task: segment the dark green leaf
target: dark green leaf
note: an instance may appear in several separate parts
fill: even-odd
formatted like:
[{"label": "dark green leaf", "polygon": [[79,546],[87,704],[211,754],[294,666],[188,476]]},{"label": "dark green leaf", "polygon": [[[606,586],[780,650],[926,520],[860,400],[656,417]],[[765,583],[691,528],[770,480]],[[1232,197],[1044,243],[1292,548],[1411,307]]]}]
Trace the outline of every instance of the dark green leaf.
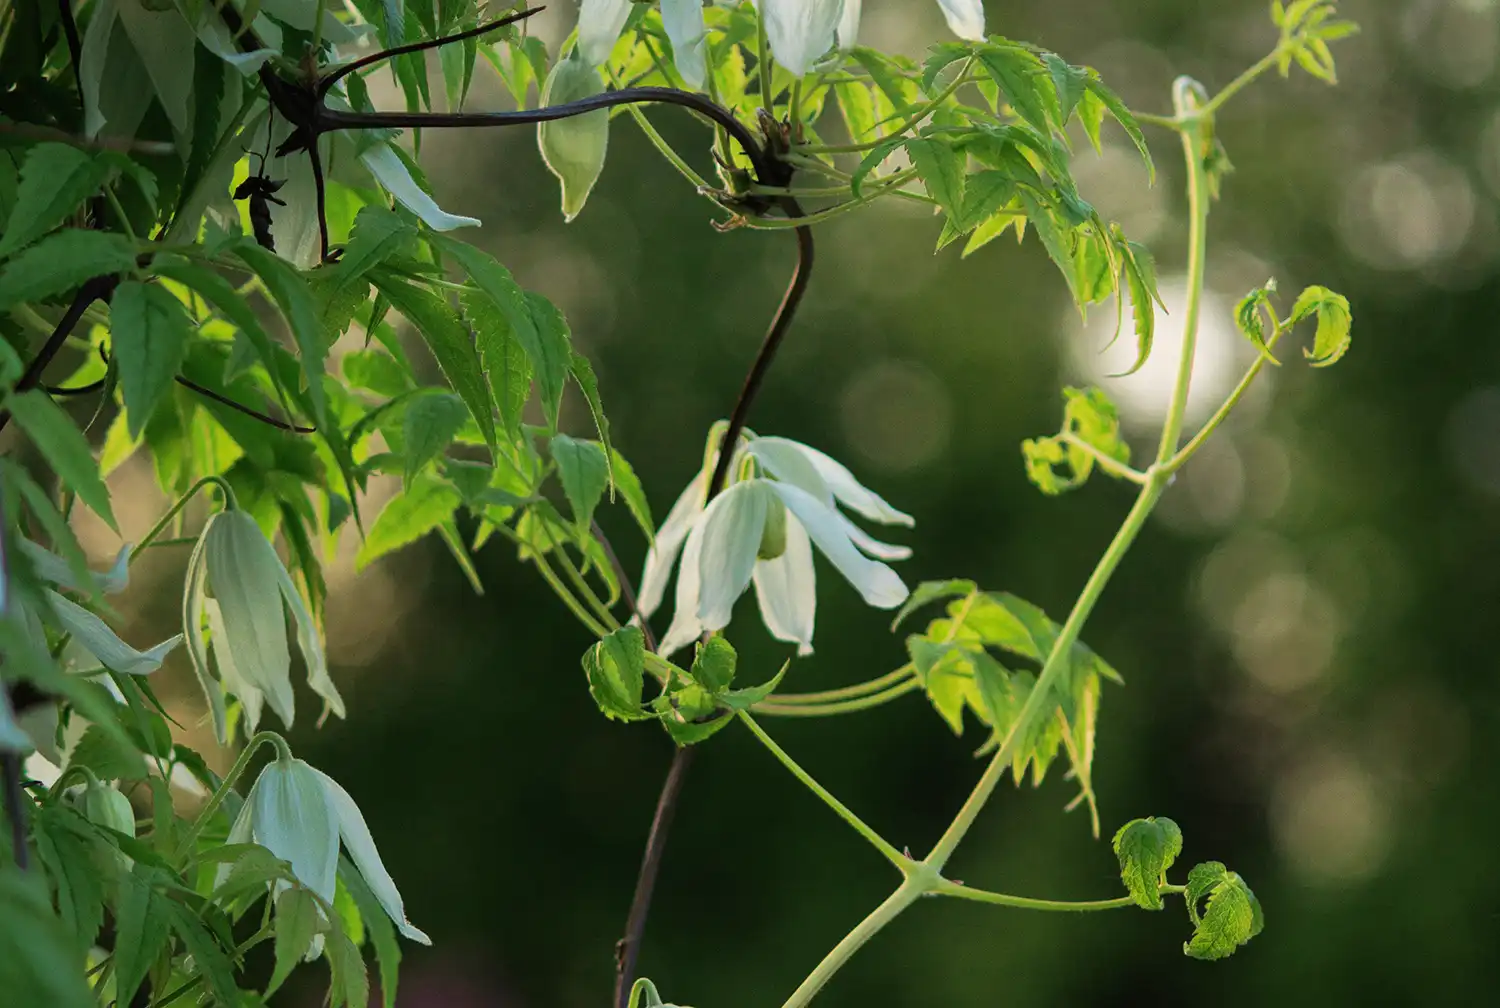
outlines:
[{"label": "dark green leaf", "polygon": [[1051,134],[1053,127],[1053,116],[1048,112],[1056,112],[1057,96],[1050,90],[1052,85],[1037,57],[1025,49],[1013,44],[991,43],[977,48],[976,55],[1004,94],[1007,101],[1017,114],[1044,136]]},{"label": "dark green leaf", "polygon": [[[474,330],[481,361],[485,369],[502,428],[508,438],[513,440],[521,435],[524,407],[530,395],[533,367],[520,341],[516,338],[509,317],[486,293],[465,291],[460,297],[463,314]],[[529,325],[529,309],[522,303],[522,310],[526,311]]]},{"label": "dark green leaf", "polygon": [[1108,88],[1096,72],[1089,70],[1087,85],[1090,94],[1095,97],[1123,128],[1136,147],[1148,170],[1149,181],[1154,185],[1155,177],[1155,168],[1144,135],[1135,117],[1113,91]]},{"label": "dark green leaf", "polygon": [[138,863],[132,871],[121,877],[115,909],[116,931],[114,956],[117,1003],[130,1004],[145,975],[166,945],[171,921],[169,909],[170,901],[154,889],[153,882],[158,876],[157,870]]},{"label": "dark green leaf", "polygon": [[906,143],[905,137],[897,136],[883,141],[875,146],[863,159],[852,175],[850,181],[851,194],[856,199],[861,196],[861,190],[864,180],[895,151]]},{"label": "dark green leaf", "polygon": [[423,338],[450,384],[469,408],[493,456],[497,450],[493,405],[477,349],[463,321],[442,298],[412,285],[383,275],[376,278],[376,283],[397,311],[406,316]]},{"label": "dark green leaf", "polygon": [[280,308],[288,323],[298,348],[309,395],[319,429],[326,432],[331,426],[328,421],[323,381],[326,347],[323,341],[316,304],[308,288],[306,278],[284,260],[247,239],[236,242],[235,252],[260,278]]},{"label": "dark green leaf", "polygon": [[556,429],[564,384],[572,364],[571,335],[564,316],[548,299],[534,292],[527,292],[526,297],[530,308],[537,340],[535,351],[528,346],[527,351],[532,357],[545,417],[550,430]]},{"label": "dark green leaf", "polygon": [[963,157],[945,143],[932,139],[914,138],[906,141],[906,149],[929,194],[943,209],[951,221],[958,221],[962,216],[964,193]]},{"label": "dark green leaf", "polygon": [[71,753],[68,766],[88,767],[97,777],[106,780],[121,778],[133,780],[142,779],[147,775],[146,763],[140,752],[119,742],[113,735],[98,725],[91,725],[80,738]]},{"label": "dark green leaf", "polygon": [[384,206],[366,205],[360,209],[355,219],[347,246],[335,269],[340,283],[347,284],[360,277],[398,251],[417,231],[412,225]]},{"label": "dark green leaf", "polygon": [[905,602],[898,611],[891,625],[891,631],[895,631],[907,617],[917,610],[940,599],[958,596],[970,596],[977,592],[977,585],[973,581],[965,579],[949,579],[943,580],[922,582],[912,591]]},{"label": "dark green leaf", "polygon": [[119,369],[121,388],[132,437],[139,437],[146,423],[182,366],[194,327],[177,298],[160,286],[127,281],[119,285],[111,302],[111,338],[112,356]]},{"label": "dark green leaf", "polygon": [[347,888],[364,919],[375,952],[379,970],[381,992],[384,1008],[395,1008],[402,952],[394,927],[359,872],[345,857],[340,863],[338,878]]},{"label": "dark green leaf", "polygon": [[1088,73],[1086,69],[1071,65],[1055,54],[1050,52],[1042,55],[1042,60],[1046,67],[1053,83],[1059,102],[1059,125],[1065,125],[1087,90]]},{"label": "dark green leaf", "polygon": [[369,989],[367,970],[357,946],[343,928],[334,928],[325,940],[325,955],[329,962],[332,976],[330,994],[330,1008],[339,1008],[346,1005],[350,1008],[367,1008]]},{"label": "dark green leaf", "polygon": [[95,276],[114,274],[135,268],[136,255],[133,243],[120,235],[87,230],[69,229],[49,237],[10,261],[0,273],[0,312],[20,303],[41,300],[72,290]]},{"label": "dark green leaf", "polygon": [[1182,850],[1182,834],[1175,822],[1167,818],[1148,817],[1131,821],[1120,828],[1113,838],[1113,847],[1120,864],[1122,881],[1137,905],[1147,910],[1160,910],[1163,904],[1159,888],[1166,883],[1166,872]]},{"label": "dark green leaf", "polygon": [[48,901],[45,886],[38,874],[28,876],[12,870],[0,871],[0,989],[7,1004],[53,1008],[93,1008],[98,1004],[83,977],[85,965],[83,953],[53,913]]},{"label": "dark green leaf", "polygon": [[196,293],[235,326],[239,329],[255,350],[262,364],[276,382],[278,372],[275,346],[251,307],[226,279],[214,272],[185,260],[171,261],[162,256],[153,265],[153,271],[158,275],[178,282]]},{"label": "dark green leaf", "polygon": [[410,544],[436,528],[449,518],[461,503],[458,493],[449,485],[429,476],[420,476],[413,480],[409,489],[391,499],[378,515],[356,557],[356,569],[362,569],[379,557]]},{"label": "dark green leaf", "polygon": [[280,987],[306,954],[319,928],[320,914],[316,898],[307,890],[299,886],[293,886],[280,893],[275,902],[275,969],[264,993],[268,996]]},{"label": "dark green leaf", "polygon": [[199,916],[180,903],[170,900],[163,900],[172,929],[177,934],[185,950],[192,956],[195,973],[207,979],[207,987],[222,1005],[234,1005],[239,999],[239,990],[234,978],[234,967],[219,940]]},{"label": "dark green leaf", "polygon": [[112,530],[118,531],[110,502],[109,494],[87,441],[69,416],[43,392],[34,389],[21,393],[13,393],[4,403],[62,482],[75,492],[80,500],[102,518]]},{"label": "dark green leaf", "polygon": [[584,655],[582,661],[591,694],[600,708],[608,717],[623,720],[636,720],[644,716],[641,697],[644,686],[644,644],[642,632],[638,627],[626,626],[614,632],[591,647]]},{"label": "dark green leaf", "polygon": [[109,170],[99,160],[70,144],[40,143],[31,149],[22,165],[15,202],[0,238],[0,257],[8,255],[60,224],[98,190]]},{"label": "dark green leaf", "polygon": [[111,854],[108,845],[100,841],[76,813],[58,804],[43,804],[35,813],[34,836],[40,858],[55,887],[63,924],[75,938],[81,951],[92,946],[102,924],[105,895],[98,857]]}]

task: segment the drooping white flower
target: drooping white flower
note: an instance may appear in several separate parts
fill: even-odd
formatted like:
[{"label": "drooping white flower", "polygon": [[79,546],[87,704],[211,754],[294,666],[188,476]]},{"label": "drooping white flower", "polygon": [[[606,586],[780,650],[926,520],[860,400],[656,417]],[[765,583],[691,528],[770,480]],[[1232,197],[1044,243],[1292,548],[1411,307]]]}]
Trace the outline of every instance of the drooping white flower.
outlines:
[{"label": "drooping white flower", "polygon": [[680,554],[674,616],[659,650],[670,655],[706,631],[728,626],[735,602],[753,582],[762,618],[774,638],[798,644],[800,654],[810,653],[816,612],[816,588],[812,549],[814,544],[872,607],[893,608],[903,603],[909,591],[898,575],[881,560],[905,559],[911,550],[875,540],[843,515],[840,505],[874,522],[911,526],[912,519],[860,484],[844,466],[816,449],[779,437],[748,437],[736,448],[730,471],[737,479],[705,507],[706,488],[718,453],[711,452],[702,469],[673,506],[647,555],[638,604],[645,618],[659,608],[672,569]]},{"label": "drooping white flower", "polygon": [[384,866],[362,814],[349,794],[332,778],[303,761],[284,752],[264,768],[251,789],[226,839],[229,844],[252,842],[261,845],[277,857],[288,862],[297,881],[331,905],[335,894],[338,853],[341,842],[375,898],[403,935],[422,944],[431,944],[429,937],[406,919],[403,902],[395,883]]},{"label": "drooping white flower", "polygon": [[577,46],[589,66],[597,66],[605,62],[619,37],[630,14],[632,0],[582,0],[579,12]]},{"label": "drooping white flower", "polygon": [[816,61],[834,46],[836,33],[843,15],[844,0],[757,0],[757,8],[765,26],[767,38],[775,61],[799,77],[809,72]]},{"label": "drooping white flower", "polygon": [[686,84],[693,88],[702,88],[706,75],[706,32],[702,0],[661,0],[661,15],[664,27],[672,46],[676,68]]},{"label": "drooping white flower", "polygon": [[862,0],[844,0],[842,15],[836,33],[838,47],[842,50],[850,49],[857,44],[857,38],[862,8]]},{"label": "drooping white flower", "polygon": [[[296,627],[298,646],[307,668],[309,685],[340,718],[344,716],[344,704],[329,674],[317,625],[271,543],[246,511],[234,509],[220,512],[209,520],[189,560],[184,595],[184,629],[194,670],[207,696],[219,741],[228,741],[223,694],[226,689],[241,699],[248,729],[253,732],[265,702],[287,726],[293,725],[294,707],[285,611],[290,608]],[[210,640],[219,678],[215,679],[210,663]],[[210,633],[205,639],[205,619]]]},{"label": "drooping white flower", "polygon": [[982,41],[986,38],[983,0],[937,0],[950,29],[961,38],[970,41]]}]

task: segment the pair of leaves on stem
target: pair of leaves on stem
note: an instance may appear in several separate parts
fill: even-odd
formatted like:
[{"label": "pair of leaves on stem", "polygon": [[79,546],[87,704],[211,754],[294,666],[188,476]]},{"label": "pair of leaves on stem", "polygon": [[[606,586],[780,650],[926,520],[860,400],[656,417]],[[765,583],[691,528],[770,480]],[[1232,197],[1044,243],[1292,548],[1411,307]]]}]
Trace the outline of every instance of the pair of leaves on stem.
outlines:
[{"label": "pair of leaves on stem", "polygon": [[[606,717],[626,721],[656,719],[680,746],[701,742],[729,723],[735,711],[747,710],[768,697],[786,672],[786,665],[770,681],[754,687],[730,689],[736,675],[737,655],[732,645],[722,636],[712,636],[698,644],[692,667],[687,671],[645,650],[643,632],[636,626],[622,627],[598,642],[583,655],[582,663],[592,696]],[[642,698],[648,659],[653,673],[661,680],[661,692],[648,703]]]},{"label": "pair of leaves on stem", "polygon": [[1066,752],[1081,793],[1068,808],[1087,802],[1095,833],[1099,832],[1091,778],[1101,679],[1122,683],[1119,674],[1083,643],[1075,643],[1052,696],[1028,725],[1019,721],[1037,682],[1035,672],[1008,668],[991,651],[1000,651],[1041,666],[1052,653],[1060,627],[1035,606],[1011,594],[981,592],[972,580],[927,581],[917,587],[895,619],[893,630],[915,609],[949,598],[946,616],[931,621],[923,633],[909,636],[906,643],[912,666],[924,685],[931,704],[956,735],[962,733],[965,709],[991,732],[979,755],[998,747],[1014,732],[1022,732],[1015,745],[1012,770],[1018,784],[1030,764],[1033,784],[1039,786],[1060,748]]},{"label": "pair of leaves on stem", "polygon": [[1022,448],[1028,477],[1044,494],[1057,495],[1081,486],[1093,472],[1098,456],[1128,466],[1131,451],[1122,436],[1118,411],[1104,391],[1094,387],[1083,389],[1068,387],[1063,392],[1065,404],[1062,428],[1058,435],[1023,441]]},{"label": "pair of leaves on stem", "polygon": [[[1184,952],[1192,958],[1211,960],[1226,958],[1264,929],[1264,918],[1258,899],[1240,876],[1215,860],[1199,864],[1190,870],[1183,893],[1194,932],[1190,940],[1184,944]],[[1182,831],[1174,821],[1161,816],[1129,821],[1113,837],[1113,848],[1119,861],[1122,881],[1134,902],[1145,910],[1163,909],[1162,891],[1168,887],[1167,872],[1183,849]]]},{"label": "pair of leaves on stem", "polygon": [[[1277,319],[1271,299],[1277,288],[1274,280],[1268,280],[1265,286],[1253,289],[1235,307],[1235,324],[1268,363],[1281,364],[1272,354],[1272,347],[1281,335],[1304,320],[1315,318],[1317,323],[1312,348],[1304,348],[1304,355],[1313,367],[1328,367],[1340,361],[1351,346],[1352,314],[1347,298],[1323,286],[1308,286],[1299,296],[1285,322]],[[1272,322],[1268,329],[1267,318]]]}]

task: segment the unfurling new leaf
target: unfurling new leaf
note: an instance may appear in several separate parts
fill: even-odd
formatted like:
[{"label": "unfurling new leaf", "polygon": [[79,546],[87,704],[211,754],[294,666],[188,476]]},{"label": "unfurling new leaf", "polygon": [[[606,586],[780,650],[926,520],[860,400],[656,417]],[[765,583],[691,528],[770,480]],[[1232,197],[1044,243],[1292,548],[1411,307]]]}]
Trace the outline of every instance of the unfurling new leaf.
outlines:
[{"label": "unfurling new leaf", "polygon": [[591,694],[600,708],[608,717],[621,720],[636,720],[648,716],[643,710],[641,697],[644,684],[644,641],[642,632],[638,627],[628,626],[617,630],[594,645],[586,652],[582,660]]},{"label": "unfurling new leaf", "polygon": [[1182,834],[1176,823],[1168,818],[1149,817],[1131,821],[1120,828],[1113,839],[1113,848],[1120,864],[1122,881],[1138,906],[1150,910],[1161,910],[1163,905],[1160,889],[1166,883],[1166,872],[1182,850]]},{"label": "unfurling new leaf", "polygon": [[[1206,862],[1196,866],[1190,871],[1185,896],[1190,917],[1194,925],[1194,935],[1184,946],[1184,953],[1193,958],[1211,960],[1226,958],[1264,929],[1264,916],[1258,900],[1251,889],[1237,873],[1228,870],[1220,862]],[[1200,914],[1199,904],[1206,896],[1207,904]]]}]

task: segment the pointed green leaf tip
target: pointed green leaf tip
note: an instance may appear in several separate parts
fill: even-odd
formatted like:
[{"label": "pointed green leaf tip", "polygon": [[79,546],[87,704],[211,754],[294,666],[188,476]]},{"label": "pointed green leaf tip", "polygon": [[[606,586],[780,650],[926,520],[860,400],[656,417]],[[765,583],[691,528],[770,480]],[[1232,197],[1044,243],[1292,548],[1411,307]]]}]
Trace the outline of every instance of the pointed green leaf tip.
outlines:
[{"label": "pointed green leaf tip", "polygon": [[644,686],[644,644],[642,631],[638,627],[626,626],[614,632],[594,645],[583,655],[582,664],[588,678],[590,693],[607,717],[623,720],[637,720],[647,716],[643,711],[641,697]]},{"label": "pointed green leaf tip", "polygon": [[[606,158],[609,124],[608,111],[600,110],[540,124],[538,130],[539,147],[547,167],[560,181],[562,193],[562,208],[566,221],[572,221],[581,211],[602,170]],[[597,70],[582,59],[576,49],[570,56],[554,65],[545,82],[541,102],[542,106],[557,105],[590,97],[603,91],[603,81]]]},{"label": "pointed green leaf tip", "polygon": [[1134,820],[1122,826],[1113,839],[1113,848],[1120,862],[1122,880],[1137,905],[1147,910],[1161,910],[1163,905],[1159,889],[1165,882],[1165,873],[1182,850],[1182,834],[1176,823],[1168,818],[1149,817]]},{"label": "pointed green leaf tip", "polygon": [[1347,351],[1351,342],[1352,315],[1348,301],[1345,297],[1321,286],[1311,286],[1304,290],[1294,305],[1289,326],[1315,315],[1318,320],[1313,349],[1303,351],[1314,367],[1325,367],[1337,363]]},{"label": "pointed green leaf tip", "polygon": [[[1184,952],[1190,957],[1207,960],[1224,959],[1264,929],[1264,916],[1258,900],[1242,878],[1218,862],[1206,862],[1196,866],[1190,871],[1185,895],[1189,914],[1195,928],[1193,936],[1184,946]],[[1201,915],[1197,906],[1206,895],[1208,903]]]}]

